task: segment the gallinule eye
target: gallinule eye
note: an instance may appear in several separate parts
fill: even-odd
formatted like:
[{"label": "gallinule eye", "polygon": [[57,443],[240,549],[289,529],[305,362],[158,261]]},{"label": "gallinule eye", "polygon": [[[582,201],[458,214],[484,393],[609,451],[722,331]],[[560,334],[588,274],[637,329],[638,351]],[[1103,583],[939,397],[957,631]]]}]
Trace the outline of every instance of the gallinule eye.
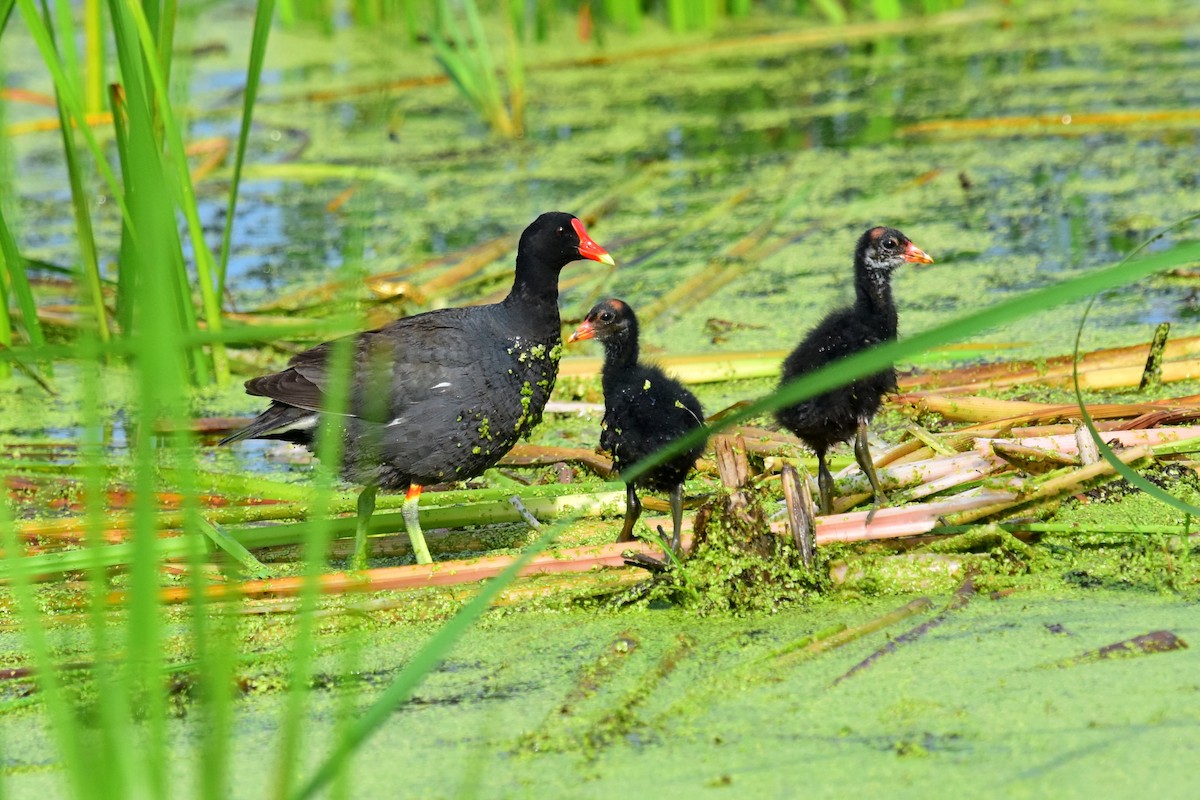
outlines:
[{"label": "gallinule eye", "polygon": [[[854,259],[856,301],[854,305],[832,311],[810,332],[784,361],[782,375],[783,383],[874,345],[893,340],[897,337],[897,313],[893,300],[890,282],[893,271],[904,262],[927,264],[934,261],[897,229],[874,226],[858,239]],[[873,489],[876,508],[886,503],[868,448],[867,425],[879,408],[883,394],[897,390],[895,368],[889,368],[858,379],[846,385],[777,411],[777,420],[812,448],[818,457],[821,513],[830,514],[832,507],[832,478],[826,462],[826,452],[831,445],[855,437],[855,458],[868,477]]]},{"label": "gallinule eye", "polygon": [[[537,426],[556,379],[561,348],[561,323],[557,304],[559,272],[568,263],[583,258],[613,264],[613,258],[590,238],[579,219],[565,212],[545,212],[524,230],[517,250],[515,278],[509,295],[497,304],[442,309],[416,315],[353,336],[348,408],[337,419],[343,435],[342,476],[364,487],[359,497],[356,545],[352,566],[365,566],[367,525],[374,509],[376,490],[408,490],[402,512],[418,564],[432,562],[419,524],[418,500],[423,484],[472,478],[494,465],[517,441]],[[312,447],[331,378],[328,364],[335,343],[327,342],[293,357],[286,370],[246,381],[247,393],[272,399],[272,404],[246,427],[223,440],[222,444],[253,438],[286,440]]]},{"label": "gallinule eye", "polygon": [[[601,342],[605,351],[602,379],[605,407],[600,442],[602,448],[611,452],[615,467],[619,470],[632,465],[674,440],[702,425],[704,417],[701,405],[692,393],[657,367],[639,363],[638,324],[633,309],[621,300],[611,299],[597,303],[568,341],[572,342],[594,338]],[[680,545],[683,483],[705,447],[700,443],[684,453],[677,455],[627,483],[627,504],[624,524],[618,541],[632,541],[634,526],[642,511],[636,489],[640,486],[669,493],[673,522],[671,549],[678,552]]]}]

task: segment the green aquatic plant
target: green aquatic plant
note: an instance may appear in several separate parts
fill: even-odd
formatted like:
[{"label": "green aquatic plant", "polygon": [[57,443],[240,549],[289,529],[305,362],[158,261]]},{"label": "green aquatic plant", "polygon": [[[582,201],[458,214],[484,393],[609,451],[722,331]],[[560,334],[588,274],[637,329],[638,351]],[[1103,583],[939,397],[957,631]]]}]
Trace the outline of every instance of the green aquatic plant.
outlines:
[{"label": "green aquatic plant", "polygon": [[[65,4],[56,4],[56,14],[42,14],[32,0],[19,0],[15,3],[52,79],[79,252],[78,264],[70,271],[80,296],[80,307],[88,312],[81,335],[95,335],[104,343],[115,335],[137,336],[143,305],[139,284],[167,274],[176,325],[191,339],[203,329],[219,334],[223,329],[222,297],[242,166],[274,2],[260,2],[246,78],[247,89],[219,261],[205,241],[186,151],[184,127],[171,101],[171,65],[178,8],[175,3],[149,4],[109,3],[108,10],[119,77],[108,93],[120,176],[119,180],[94,124],[95,74],[103,74],[103,21],[95,2],[84,3],[86,53],[81,64],[73,19]],[[0,267],[20,314],[26,340],[36,347],[44,340],[19,243],[20,234],[0,208]],[[202,384],[230,379],[224,340],[218,339],[186,345],[189,382]],[[118,254],[101,254],[95,241],[94,170],[121,211],[121,240]],[[0,319],[0,344],[12,345],[14,328],[7,301]],[[115,290],[100,274],[101,255],[116,259]],[[183,218],[192,262],[190,269],[176,219]]]},{"label": "green aquatic plant", "polygon": [[524,128],[525,85],[523,58],[513,22],[509,19],[506,26],[507,50],[506,69],[500,68],[494,56],[475,0],[463,0],[462,7],[465,30],[449,0],[438,0],[440,27],[431,30],[430,37],[437,61],[461,93],[495,132],[510,138],[522,136]]}]

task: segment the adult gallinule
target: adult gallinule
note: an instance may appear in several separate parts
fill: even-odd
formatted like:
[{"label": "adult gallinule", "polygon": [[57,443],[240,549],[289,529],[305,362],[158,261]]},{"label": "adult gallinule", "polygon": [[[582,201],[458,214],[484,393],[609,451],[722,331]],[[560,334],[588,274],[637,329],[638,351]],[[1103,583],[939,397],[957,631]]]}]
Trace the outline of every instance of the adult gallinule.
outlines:
[{"label": "adult gallinule", "polygon": [[[874,226],[858,239],[854,258],[856,301],[854,305],[831,312],[806,336],[784,362],[782,373],[783,383],[874,345],[896,339],[898,320],[890,283],[893,271],[904,262],[927,264],[934,261],[897,229]],[[831,445],[855,437],[854,451],[857,461],[870,480],[876,508],[887,502],[873,465],[867,442],[867,425],[880,406],[883,394],[897,390],[895,368],[890,366],[885,370],[857,379],[846,385],[777,411],[777,421],[811,446],[818,458],[821,513],[829,514],[832,507],[832,478],[826,462],[826,452]]]},{"label": "adult gallinule", "polygon": [[[598,302],[567,341],[571,342],[596,338],[606,350],[601,379],[606,408],[601,430],[600,447],[612,453],[614,465],[619,471],[632,465],[674,440],[702,425],[704,417],[700,403],[692,393],[655,366],[638,363],[638,322],[632,308],[621,300],[611,299]],[[624,524],[618,541],[632,541],[634,526],[642,511],[636,488],[643,486],[669,494],[673,523],[671,549],[677,552],[680,546],[683,483],[704,448],[704,442],[659,464],[627,484],[627,504]]]},{"label": "adult gallinule", "polygon": [[[522,234],[517,251],[515,278],[509,295],[497,304],[427,311],[351,337],[349,398],[345,412],[335,417],[343,435],[342,476],[364,486],[359,499],[354,567],[365,565],[367,524],[374,509],[376,490],[408,490],[402,512],[418,564],[432,561],[419,524],[418,500],[423,484],[462,480],[481,475],[538,423],[556,379],[561,348],[561,325],[557,303],[559,271],[569,262],[583,258],[613,264],[613,258],[589,237],[579,219],[567,213],[551,212],[540,215]],[[286,440],[311,447],[332,378],[329,362],[337,343],[327,342],[293,357],[286,370],[246,381],[247,393],[272,399],[272,404],[246,427],[223,440],[222,444],[250,438]]]}]

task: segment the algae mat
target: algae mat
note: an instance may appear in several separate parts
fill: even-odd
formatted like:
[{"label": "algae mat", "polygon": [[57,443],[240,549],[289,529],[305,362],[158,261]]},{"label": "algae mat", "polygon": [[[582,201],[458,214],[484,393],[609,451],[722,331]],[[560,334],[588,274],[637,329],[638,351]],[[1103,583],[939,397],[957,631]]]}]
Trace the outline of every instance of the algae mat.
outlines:
[{"label": "algae mat", "polygon": [[[1194,603],[1140,591],[1080,590],[1063,593],[1021,592],[994,600],[982,595],[919,638],[833,686],[835,680],[891,639],[931,618],[947,599],[934,596],[934,610],[807,660],[758,661],[788,642],[836,623],[857,625],[903,605],[913,597],[885,597],[868,603],[835,601],[748,620],[700,618],[677,611],[497,614],[485,619],[356,757],[349,796],[418,797],[674,797],[693,796],[794,797],[898,796],[1113,797],[1149,792],[1158,797],[1191,797],[1200,745],[1200,648],[1181,649],[1136,657],[1062,663],[1090,651],[1155,630],[1169,630],[1184,641],[1200,641],[1200,617]],[[308,729],[313,764],[341,722],[368,703],[425,638],[407,627],[361,633],[366,644],[348,669],[346,650],[327,657]],[[233,750],[236,797],[255,798],[269,794],[282,694],[250,694],[239,706]],[[56,795],[60,776],[47,759],[49,740],[20,715],[3,721],[4,760],[15,796]],[[179,755],[175,779],[186,783],[197,766],[189,761],[199,721],[184,717],[173,724]]]}]

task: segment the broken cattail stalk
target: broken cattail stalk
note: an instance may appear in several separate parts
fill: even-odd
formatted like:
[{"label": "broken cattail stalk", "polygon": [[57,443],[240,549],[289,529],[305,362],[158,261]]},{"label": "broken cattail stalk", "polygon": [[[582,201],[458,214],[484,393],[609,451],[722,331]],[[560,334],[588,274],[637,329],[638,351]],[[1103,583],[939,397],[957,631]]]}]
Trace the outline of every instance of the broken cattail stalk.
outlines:
[{"label": "broken cattail stalk", "polygon": [[788,464],[782,468],[781,479],[792,538],[801,556],[802,562],[806,568],[811,568],[815,555],[814,524],[815,510],[812,499],[808,475],[801,476],[795,466]]},{"label": "broken cattail stalk", "polygon": [[[1107,460],[1053,477],[1042,483],[1030,494],[990,506],[944,515],[943,519],[945,525],[960,525],[984,520],[994,516],[1028,509],[1064,494],[1076,492],[1091,488],[1116,476],[1116,471]],[[1152,457],[1151,449],[1143,446],[1116,453],[1118,458],[1124,464],[1135,465]]]},{"label": "broken cattail stalk", "polygon": [[[1159,428],[1102,432],[1101,438],[1107,445],[1124,447],[1143,446],[1154,446],[1171,443],[1184,447],[1200,447],[1200,425],[1185,427]],[[975,452],[985,454],[1000,444],[1070,455],[1077,455],[1079,451],[1078,437],[1073,434],[1061,434],[1053,436],[1025,437],[1010,439],[975,438],[974,443]],[[1189,452],[1177,449],[1171,452]],[[1082,429],[1086,436],[1087,429]]]},{"label": "broken cattail stalk", "polygon": [[[972,491],[945,500],[918,505],[877,509],[869,525],[866,520],[870,512],[864,511],[820,516],[816,518],[815,540],[818,547],[833,542],[868,541],[924,534],[939,528],[943,516],[996,505],[1003,501],[1012,502],[1016,496],[1015,492]],[[772,530],[784,534],[782,523],[772,523]]]},{"label": "broken cattail stalk", "polygon": [[1077,456],[1056,450],[1031,447],[1005,440],[995,439],[990,441],[993,452],[1002,459],[1018,469],[1031,474],[1041,474],[1065,467],[1081,467],[1081,461]]},{"label": "broken cattail stalk", "polygon": [[1158,325],[1151,343],[1141,379],[1138,387],[1139,391],[1143,391],[1161,386],[1163,378],[1162,371],[1164,352],[1170,329],[1170,322],[1163,322]]},{"label": "broken cattail stalk", "polygon": [[937,435],[914,423],[910,423],[905,427],[905,431],[910,434],[913,438],[921,442],[930,448],[936,453],[940,455],[954,455],[957,450],[943,442]]},{"label": "broken cattail stalk", "polygon": [[[918,484],[924,485],[941,480],[937,488],[929,491],[916,490],[916,496],[925,496],[950,487],[978,479],[1003,467],[1003,463],[993,455],[971,452],[951,456],[934,458],[876,469],[882,487],[886,490],[902,489]],[[870,494],[869,480],[860,472],[836,478],[835,487],[840,494]]]},{"label": "broken cattail stalk", "polygon": [[1081,464],[1088,465],[1100,462],[1101,458],[1096,441],[1092,436],[1091,431],[1080,422],[1078,422],[1073,433]]}]

